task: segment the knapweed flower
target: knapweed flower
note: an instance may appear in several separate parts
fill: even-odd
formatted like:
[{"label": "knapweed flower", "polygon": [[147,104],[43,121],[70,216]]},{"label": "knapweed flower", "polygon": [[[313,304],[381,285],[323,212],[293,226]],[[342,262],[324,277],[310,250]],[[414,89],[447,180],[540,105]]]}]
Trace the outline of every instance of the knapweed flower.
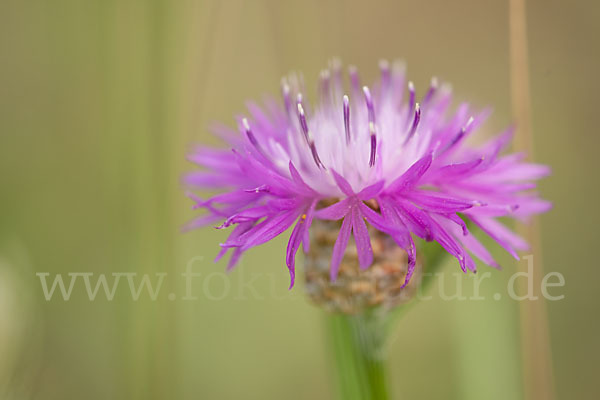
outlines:
[{"label": "knapweed flower", "polygon": [[537,196],[535,181],[550,173],[547,166],[523,162],[524,154],[501,154],[511,140],[512,128],[487,141],[477,141],[475,135],[490,112],[473,112],[467,103],[452,109],[451,90],[434,79],[423,95],[418,95],[412,82],[406,83],[402,63],[380,62],[381,78],[372,86],[362,86],[355,68],[349,67],[349,85],[345,93],[340,62],[333,62],[331,68],[321,73],[318,105],[311,107],[305,95],[302,79],[294,75],[282,81],[282,104],[269,98],[263,108],[253,102],[248,104],[248,116],[238,116],[238,132],[221,126],[215,130],[229,145],[227,149],[199,147],[188,158],[204,168],[184,176],[185,185],[193,189],[219,191],[207,200],[191,194],[197,206],[208,212],[187,225],[187,229],[215,223],[219,229],[233,227],[217,258],[232,250],[228,268],[232,269],[245,251],[267,242],[291,228],[285,260],[293,287],[295,276],[295,257],[300,245],[308,252],[310,244],[310,227],[315,219],[341,221],[330,260],[330,279],[335,280],[349,240],[353,236],[360,268],[368,269],[374,260],[369,230],[375,229],[393,239],[406,253],[408,266],[403,285],[408,284],[417,262],[414,237],[437,242],[457,260],[463,271],[476,271],[473,255],[489,266],[499,266],[491,254],[470,231],[470,227],[477,227],[516,258],[518,250],[527,250],[527,243],[498,220],[504,216],[523,220],[549,209],[550,204]]}]

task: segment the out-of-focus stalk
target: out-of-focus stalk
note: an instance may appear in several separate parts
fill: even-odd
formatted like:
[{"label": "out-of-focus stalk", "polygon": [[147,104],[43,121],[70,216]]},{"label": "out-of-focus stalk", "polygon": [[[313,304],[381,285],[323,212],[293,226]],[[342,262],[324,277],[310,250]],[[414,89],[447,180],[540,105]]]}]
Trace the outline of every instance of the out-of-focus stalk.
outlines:
[{"label": "out-of-focus stalk", "polygon": [[[551,400],[555,398],[546,306],[544,298],[534,301],[520,301],[521,329],[525,399],[530,400]],[[525,0],[511,0],[509,11],[510,33],[510,64],[511,92],[513,115],[518,127],[514,142],[515,149],[526,152],[529,156],[533,158],[533,140],[531,118],[531,105],[529,85],[526,14]],[[543,275],[539,221],[534,215],[530,224],[519,226],[519,232],[531,245],[531,252],[535,255],[533,273],[533,286],[539,288]]]}]

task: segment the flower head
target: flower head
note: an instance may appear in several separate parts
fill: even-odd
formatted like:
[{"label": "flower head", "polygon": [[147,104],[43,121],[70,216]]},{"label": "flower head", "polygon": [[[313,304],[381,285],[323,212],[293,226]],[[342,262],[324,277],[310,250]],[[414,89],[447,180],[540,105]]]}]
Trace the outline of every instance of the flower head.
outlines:
[{"label": "flower head", "polygon": [[435,78],[424,95],[418,95],[411,81],[406,84],[403,64],[380,62],[381,79],[370,87],[361,85],[356,69],[349,67],[349,90],[345,95],[340,63],[333,61],[331,68],[321,73],[318,105],[311,108],[305,97],[302,80],[295,75],[282,81],[283,104],[268,99],[263,109],[254,103],[248,103],[248,116],[238,118],[238,133],[222,126],[215,130],[232,149],[199,147],[188,158],[204,168],[186,175],[183,180],[189,188],[220,191],[206,200],[191,194],[197,208],[203,208],[208,212],[188,224],[187,229],[220,222],[219,229],[234,226],[217,258],[232,250],[228,268],[233,268],[244,251],[267,242],[292,227],[285,258],[293,287],[295,276],[295,256],[301,244],[306,252],[310,245],[309,231],[313,219],[340,220],[341,224],[331,258],[330,277],[335,279],[350,237],[354,236],[360,267],[366,269],[373,263],[373,253],[367,224],[391,237],[407,253],[408,267],[404,285],[410,280],[416,261],[415,237],[437,242],[458,261],[463,271],[476,271],[471,254],[490,266],[499,266],[491,254],[470,232],[466,220],[478,227],[518,260],[517,250],[527,250],[527,243],[499,221],[499,216],[523,220],[549,209],[550,203],[539,198],[535,191],[535,181],[550,173],[547,166],[523,162],[524,154],[500,154],[511,140],[512,128],[479,145],[469,144],[490,112],[473,113],[469,104],[461,104],[450,113],[452,96],[449,87],[439,85]]}]

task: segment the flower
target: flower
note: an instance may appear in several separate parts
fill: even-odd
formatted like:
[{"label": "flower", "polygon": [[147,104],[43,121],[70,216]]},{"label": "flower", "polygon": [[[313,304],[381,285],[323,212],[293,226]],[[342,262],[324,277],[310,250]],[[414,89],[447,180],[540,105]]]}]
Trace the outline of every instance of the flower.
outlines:
[{"label": "flower", "polygon": [[269,98],[263,109],[255,103],[248,103],[249,116],[237,118],[239,132],[220,126],[215,130],[233,149],[198,147],[188,159],[205,168],[185,175],[184,184],[193,189],[214,190],[221,192],[205,200],[191,193],[196,208],[204,208],[207,213],[190,222],[186,229],[222,222],[218,229],[234,226],[217,259],[232,250],[228,268],[232,269],[245,251],[269,241],[292,227],[285,258],[293,286],[295,278],[295,256],[301,244],[307,252],[310,245],[309,231],[313,219],[342,220],[331,258],[330,278],[335,279],[350,237],[354,236],[360,267],[366,270],[374,260],[367,224],[388,235],[407,253],[408,265],[404,286],[408,283],[415,268],[416,248],[413,237],[436,242],[457,259],[464,272],[477,270],[471,254],[489,266],[499,267],[492,255],[470,232],[469,226],[477,226],[518,260],[517,250],[527,250],[527,243],[497,219],[503,217],[525,220],[532,215],[547,211],[552,205],[537,196],[535,181],[549,174],[548,166],[524,162],[524,154],[500,154],[511,140],[512,128],[481,144],[472,140],[489,114],[487,110],[473,114],[466,102],[450,112],[452,96],[449,88],[432,79],[431,85],[419,101],[413,83],[405,84],[405,70],[401,63],[380,62],[381,78],[373,87],[361,86],[356,68],[349,67],[349,95],[344,95],[341,64],[335,60],[320,76],[319,105],[312,109],[305,97],[302,78],[294,75],[282,81],[283,105]]}]

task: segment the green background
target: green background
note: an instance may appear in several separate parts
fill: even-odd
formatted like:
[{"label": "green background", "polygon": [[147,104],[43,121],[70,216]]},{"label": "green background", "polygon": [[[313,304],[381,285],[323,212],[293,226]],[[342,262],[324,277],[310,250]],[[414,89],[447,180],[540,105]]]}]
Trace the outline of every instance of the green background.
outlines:
[{"label": "green background", "polygon": [[[208,228],[181,235],[180,227],[195,215],[179,184],[181,174],[195,167],[184,160],[193,143],[217,143],[206,128],[217,120],[233,126],[233,116],[243,111],[245,100],[279,92],[279,78],[293,69],[303,71],[310,89],[331,55],[358,66],[368,82],[376,77],[378,58],[405,58],[410,78],[423,90],[433,74],[452,83],[458,99],[495,107],[486,129],[496,132],[510,124],[508,2],[500,1],[200,1],[1,1],[0,9],[0,399],[285,399],[331,398],[333,379],[320,311],[304,299],[302,281],[289,293],[282,237],[248,253],[235,273],[224,275],[225,262],[211,263],[225,234]],[[600,9],[597,2],[528,1],[528,33],[536,161],[552,165],[554,174],[540,184],[541,191],[556,207],[541,219],[543,252],[544,270],[563,273],[567,285],[556,290],[566,298],[547,305],[558,399],[590,399],[596,397],[600,355],[597,289],[600,271],[592,252],[598,238],[598,120]],[[442,301],[434,290],[432,301],[422,301],[403,319],[391,348],[391,374],[394,390],[401,398],[522,399],[518,301],[493,299],[492,294],[503,291],[517,265],[493,247],[506,269],[493,272],[481,290],[487,301]],[[102,295],[90,302],[81,284],[76,285],[70,300],[44,300],[37,273],[168,273],[156,302],[145,296],[134,302],[123,284],[111,302]],[[193,281],[195,300],[180,300],[185,293],[183,273],[189,261],[201,276]],[[455,283],[456,264],[444,266],[446,288]],[[473,279],[459,276],[467,294]]]}]

